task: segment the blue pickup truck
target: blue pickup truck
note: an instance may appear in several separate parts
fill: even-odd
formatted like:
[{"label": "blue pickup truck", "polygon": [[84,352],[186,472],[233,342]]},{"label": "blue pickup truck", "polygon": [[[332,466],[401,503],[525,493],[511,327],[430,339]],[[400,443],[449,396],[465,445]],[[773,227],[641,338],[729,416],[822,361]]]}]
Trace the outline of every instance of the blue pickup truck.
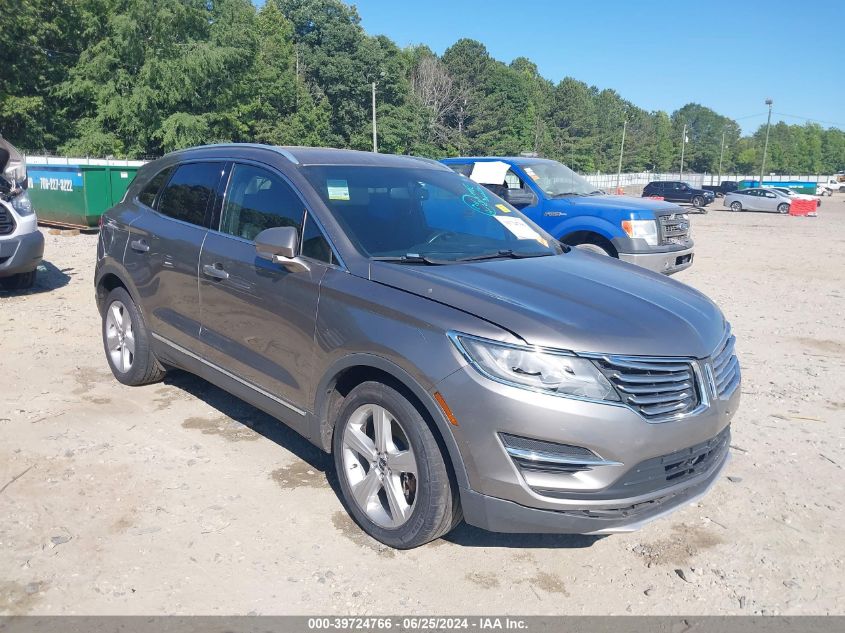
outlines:
[{"label": "blue pickup truck", "polygon": [[678,205],[657,200],[610,195],[598,190],[585,179],[562,164],[552,160],[522,157],[465,157],[442,159],[442,163],[483,185],[523,212],[532,220],[563,243],[604,255],[615,257],[667,275],[683,270],[692,264],[694,254],[688,217]]}]

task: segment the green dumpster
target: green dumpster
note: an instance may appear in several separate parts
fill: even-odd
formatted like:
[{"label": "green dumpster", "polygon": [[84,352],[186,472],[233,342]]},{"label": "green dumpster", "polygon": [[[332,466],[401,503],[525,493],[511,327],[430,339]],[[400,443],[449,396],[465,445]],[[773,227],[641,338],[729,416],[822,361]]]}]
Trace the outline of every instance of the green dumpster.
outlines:
[{"label": "green dumpster", "polygon": [[107,161],[97,161],[104,164],[40,164],[27,159],[28,191],[40,223],[62,226],[85,228],[97,227],[101,214],[120,201],[142,163],[137,161],[127,164],[112,164]]}]

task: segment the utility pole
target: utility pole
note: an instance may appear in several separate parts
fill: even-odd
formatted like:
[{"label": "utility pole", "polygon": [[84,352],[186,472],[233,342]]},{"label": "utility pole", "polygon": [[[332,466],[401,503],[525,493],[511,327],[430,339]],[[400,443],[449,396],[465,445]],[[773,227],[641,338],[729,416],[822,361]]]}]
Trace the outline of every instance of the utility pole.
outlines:
[{"label": "utility pole", "polygon": [[372,128],[373,150],[374,153],[378,153],[377,140],[377,132],[376,109],[376,83],[374,80],[371,85],[372,85]]},{"label": "utility pole", "polygon": [[687,131],[687,127],[686,122],[683,127],[682,138],[682,149],[680,167],[680,173],[679,180],[683,180],[684,157],[685,147],[687,141],[687,137],[686,133]]},{"label": "utility pole", "polygon": [[627,118],[625,118],[623,122],[622,141],[621,139],[620,153],[618,165],[616,184],[616,190],[618,194],[620,186],[621,174],[625,140],[627,123]]},{"label": "utility pole", "polygon": [[721,185],[722,167],[723,161],[723,157],[725,138],[725,131],[723,128],[722,136],[720,154],[718,174],[718,178],[717,185]]},{"label": "utility pole", "polygon": [[764,150],[761,163],[760,180],[759,186],[762,187],[763,185],[763,178],[766,156],[769,138],[770,122],[771,121],[772,107],[773,102],[771,98],[767,98],[765,101],[766,105],[768,105],[768,114]]}]

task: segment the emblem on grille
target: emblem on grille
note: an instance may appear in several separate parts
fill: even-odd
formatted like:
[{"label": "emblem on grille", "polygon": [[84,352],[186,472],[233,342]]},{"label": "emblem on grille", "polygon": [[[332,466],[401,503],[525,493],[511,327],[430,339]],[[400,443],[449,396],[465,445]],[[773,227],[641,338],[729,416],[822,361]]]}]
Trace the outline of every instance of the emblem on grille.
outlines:
[{"label": "emblem on grille", "polygon": [[710,391],[713,396],[718,397],[717,386],[712,366],[710,362],[704,362],[704,371],[706,378]]}]

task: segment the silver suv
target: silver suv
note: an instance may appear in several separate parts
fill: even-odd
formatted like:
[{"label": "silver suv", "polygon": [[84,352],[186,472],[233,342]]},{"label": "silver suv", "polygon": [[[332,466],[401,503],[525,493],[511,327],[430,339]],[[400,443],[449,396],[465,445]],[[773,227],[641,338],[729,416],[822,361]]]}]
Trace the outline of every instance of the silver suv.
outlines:
[{"label": "silver suv", "polygon": [[170,367],[191,371],[283,421],[333,457],[343,500],[350,514],[367,533],[390,546],[409,549],[441,536],[461,521],[493,531],[607,534],[634,529],[701,496],[717,478],[728,457],[729,422],[738,405],[740,374],[731,331],[719,309],[707,297],[683,284],[635,266],[562,246],[520,213],[485,188],[435,162],[418,158],[326,149],[221,144],[176,152],[142,167],[123,202],[106,213],[102,225],[95,280],[106,358],[117,380],[136,386],[159,380]]}]

